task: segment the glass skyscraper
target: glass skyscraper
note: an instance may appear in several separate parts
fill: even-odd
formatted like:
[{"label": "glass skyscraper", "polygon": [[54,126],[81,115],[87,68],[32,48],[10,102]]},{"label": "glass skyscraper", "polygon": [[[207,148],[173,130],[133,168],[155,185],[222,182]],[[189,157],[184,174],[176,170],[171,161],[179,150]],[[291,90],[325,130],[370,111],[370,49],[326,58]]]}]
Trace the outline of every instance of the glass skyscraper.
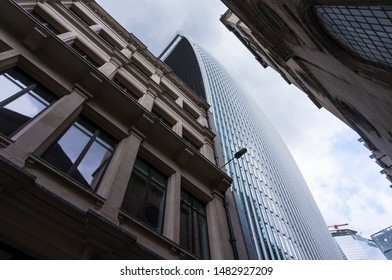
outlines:
[{"label": "glass skyscraper", "polygon": [[337,247],[329,232],[318,208],[299,170],[290,153],[278,134],[263,114],[239,89],[233,80],[221,66],[204,50],[190,39],[178,34],[164,51],[161,57],[186,84],[210,104],[222,150],[224,163],[232,158],[235,153],[244,147],[249,151],[240,159],[231,161],[227,166],[227,171],[233,179],[232,190],[239,214],[249,259],[341,259]]},{"label": "glass skyscraper", "polygon": [[374,241],[363,237],[353,230],[347,229],[339,230],[332,232],[332,235],[336,241],[340,249],[344,259],[351,260],[387,260],[383,254],[377,246]]},{"label": "glass skyscraper", "polygon": [[372,239],[377,245],[383,253],[387,259],[392,260],[392,226],[390,226],[376,233],[371,236]]}]

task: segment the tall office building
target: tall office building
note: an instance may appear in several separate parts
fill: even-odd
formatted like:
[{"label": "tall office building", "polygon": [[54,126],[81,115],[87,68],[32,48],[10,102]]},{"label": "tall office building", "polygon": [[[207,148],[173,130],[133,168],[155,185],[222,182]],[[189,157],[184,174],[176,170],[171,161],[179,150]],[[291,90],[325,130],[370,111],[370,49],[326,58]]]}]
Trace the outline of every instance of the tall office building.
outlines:
[{"label": "tall office building", "polygon": [[377,246],[373,240],[362,237],[358,232],[353,230],[347,229],[343,229],[341,230],[335,230],[331,232],[340,249],[343,258],[349,260],[387,260],[383,254]]},{"label": "tall office building", "polygon": [[323,0],[303,0],[295,1],[273,0],[222,0],[230,8],[220,19],[230,31],[234,33],[264,67],[272,67],[290,84],[294,84],[306,94],[317,107],[323,107],[347,124],[359,134],[366,147],[372,151],[372,156],[381,167],[387,178],[392,181],[392,116],[390,112],[392,101],[392,91],[391,87],[392,73],[392,6],[390,2],[378,0],[367,1],[361,0],[345,1]]},{"label": "tall office building", "polygon": [[[223,158],[220,165],[230,160],[237,151],[245,147],[248,151],[244,156],[237,160],[231,161],[227,166],[228,172],[233,179],[232,189],[239,214],[249,257],[255,259],[340,259],[336,245],[331,236],[316,204],[299,170],[285,145],[277,133],[259,109],[252,106],[252,102],[243,95],[233,80],[221,66],[204,50],[190,39],[178,34],[164,51],[161,57],[185,83],[201,97],[207,100],[210,104],[219,138],[215,141],[222,145]],[[215,124],[210,120],[210,126]]]},{"label": "tall office building", "polygon": [[390,226],[372,235],[371,236],[372,239],[377,245],[383,253],[387,259],[392,260],[392,226]]},{"label": "tall office building", "polygon": [[[94,1],[37,1],[1,0],[0,6],[0,259],[234,259],[234,254],[230,234],[236,223],[228,217],[229,209],[224,206],[224,200],[231,198],[225,194],[231,183],[231,178],[216,166],[212,143],[215,134],[208,128],[206,112],[210,106],[202,99],[197,97],[179,78],[172,74],[170,68],[147,50],[146,46],[120,25]],[[241,244],[237,238],[236,249]]]}]

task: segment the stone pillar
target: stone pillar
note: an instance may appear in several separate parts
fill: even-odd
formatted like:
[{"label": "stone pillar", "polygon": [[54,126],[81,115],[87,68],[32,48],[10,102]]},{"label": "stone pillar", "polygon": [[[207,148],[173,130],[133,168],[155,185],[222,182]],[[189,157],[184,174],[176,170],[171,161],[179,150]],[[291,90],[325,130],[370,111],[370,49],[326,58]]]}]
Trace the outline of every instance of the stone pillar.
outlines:
[{"label": "stone pillar", "polygon": [[135,130],[131,130],[130,135],[122,140],[117,147],[108,167],[103,178],[97,193],[106,199],[102,207],[98,212],[116,224],[119,224],[118,216],[128,184],[140,145],[144,138],[142,134]]},{"label": "stone pillar", "polygon": [[30,154],[34,152],[39,155],[45,151],[51,144],[76,117],[81,112],[83,103],[90,97],[83,93],[75,87],[75,91],[61,98],[42,112],[15,135],[12,137],[13,143],[3,150],[5,154],[4,156],[15,161],[18,165],[23,166],[25,160]]},{"label": "stone pillar", "polygon": [[181,173],[177,171],[177,172],[170,177],[168,183],[166,194],[165,209],[164,224],[163,235],[175,242],[178,243],[180,242],[180,211],[181,189]]},{"label": "stone pillar", "polygon": [[151,112],[154,104],[154,101],[157,96],[154,92],[149,89],[148,88],[147,93],[146,93],[139,99],[139,103],[149,111]]},{"label": "stone pillar", "polygon": [[231,246],[229,242],[228,230],[227,221],[226,215],[223,203],[223,198],[221,194],[214,192],[213,195],[213,199],[206,205],[207,220],[209,240],[211,259],[233,259]]},{"label": "stone pillar", "polygon": [[110,77],[113,76],[116,71],[118,67],[112,62],[108,62],[104,64],[103,64],[98,70],[103,73],[106,77]]},{"label": "stone pillar", "polygon": [[173,130],[176,133],[180,136],[182,137],[182,128],[183,126],[182,121],[178,120],[178,122],[174,125]]},{"label": "stone pillar", "polygon": [[206,136],[204,139],[203,147],[202,145],[201,153],[214,164],[216,163],[215,160],[214,152],[213,148],[212,143]]}]

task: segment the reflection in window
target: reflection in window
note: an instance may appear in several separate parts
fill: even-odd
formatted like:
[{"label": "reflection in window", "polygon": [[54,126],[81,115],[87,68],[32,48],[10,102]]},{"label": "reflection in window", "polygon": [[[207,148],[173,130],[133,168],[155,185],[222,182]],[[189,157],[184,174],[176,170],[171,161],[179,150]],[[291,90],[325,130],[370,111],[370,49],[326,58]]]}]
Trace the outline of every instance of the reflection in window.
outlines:
[{"label": "reflection in window", "polygon": [[164,206],[165,202],[164,201],[167,181],[167,177],[150,165],[138,157],[135,162],[134,167],[127,189],[122,206],[122,210],[146,223],[157,231],[162,233]]},{"label": "reflection in window", "polygon": [[205,205],[189,193],[182,189],[181,196],[181,207],[180,230],[180,244],[196,255],[199,259],[210,259],[208,236],[206,216]]},{"label": "reflection in window", "polygon": [[4,73],[0,74],[0,133],[10,137],[19,129],[57,99],[55,95],[39,84],[19,69],[11,69]]},{"label": "reflection in window", "polygon": [[366,62],[370,62],[375,65],[380,65],[392,67],[392,6],[323,6],[314,6],[315,14],[325,31],[338,43],[343,47]]},{"label": "reflection in window", "polygon": [[96,191],[96,189],[113,153],[115,145],[115,140],[106,133],[102,131],[84,117],[79,117],[60,139],[47,150],[42,157],[45,160],[80,183]]}]

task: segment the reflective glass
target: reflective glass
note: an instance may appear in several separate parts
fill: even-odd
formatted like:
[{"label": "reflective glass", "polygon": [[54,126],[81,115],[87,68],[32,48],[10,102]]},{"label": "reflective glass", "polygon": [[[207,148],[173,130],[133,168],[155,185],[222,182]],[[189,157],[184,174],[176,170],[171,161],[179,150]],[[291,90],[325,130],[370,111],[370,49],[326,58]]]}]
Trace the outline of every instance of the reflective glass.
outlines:
[{"label": "reflective glass", "polygon": [[80,117],[63,135],[59,140],[55,143],[43,154],[42,158],[84,185],[89,187],[95,189],[99,182],[99,180],[102,176],[113,152],[115,144],[115,140],[107,134],[103,132],[99,132],[98,128],[93,124],[83,117]]},{"label": "reflective glass", "polygon": [[183,190],[181,193],[181,200],[180,235],[180,244],[189,250],[193,253],[199,258],[204,259],[210,259],[208,237],[207,223],[205,215],[205,205],[197,199],[187,192]]},{"label": "reflective glass", "polygon": [[[390,40],[392,37],[392,6],[333,6],[333,8],[322,5],[314,6],[314,11],[323,29],[340,45],[346,50],[363,60],[377,66],[392,67],[392,62],[391,57],[392,53],[392,49],[390,45],[385,45],[385,40]],[[360,44],[361,48],[358,47]]]},{"label": "reflective glass", "polygon": [[134,174],[131,177],[126,193],[124,197],[124,201],[122,205],[122,209],[126,212],[134,216],[138,216],[138,214],[143,205],[145,193],[147,182],[146,178],[140,177],[138,175]]},{"label": "reflective glass", "polygon": [[58,143],[62,150],[64,154],[68,158],[71,163],[75,163],[75,162],[91,138],[91,134],[86,134],[85,130],[77,123],[70,127],[70,128],[63,136],[58,142]]},{"label": "reflective glass", "polygon": [[87,152],[83,159],[78,166],[78,170],[83,176],[87,182],[91,185],[96,175],[100,173],[99,171],[103,169],[107,164],[112,152],[112,150],[105,147],[99,144],[96,140],[91,146]]},{"label": "reflective glass", "polygon": [[49,105],[49,101],[45,100],[35,93],[35,92],[31,91],[27,93],[18,98],[4,107],[5,108],[21,114],[30,118],[32,118],[35,116]]},{"label": "reflective glass", "polygon": [[157,231],[161,233],[163,225],[163,217],[165,200],[165,196],[167,177],[162,174],[143,160],[138,157],[135,161],[134,167],[121,208],[124,211],[149,225]]},{"label": "reflective glass", "polygon": [[0,102],[3,101],[8,98],[22,90],[24,88],[13,79],[9,75],[5,74],[0,76]]},{"label": "reflective glass", "polygon": [[[56,100],[56,98],[53,94],[37,83],[20,70],[12,69],[0,76],[0,132],[7,136],[10,136],[23,126],[30,120]],[[26,88],[32,89],[29,92]]]}]

